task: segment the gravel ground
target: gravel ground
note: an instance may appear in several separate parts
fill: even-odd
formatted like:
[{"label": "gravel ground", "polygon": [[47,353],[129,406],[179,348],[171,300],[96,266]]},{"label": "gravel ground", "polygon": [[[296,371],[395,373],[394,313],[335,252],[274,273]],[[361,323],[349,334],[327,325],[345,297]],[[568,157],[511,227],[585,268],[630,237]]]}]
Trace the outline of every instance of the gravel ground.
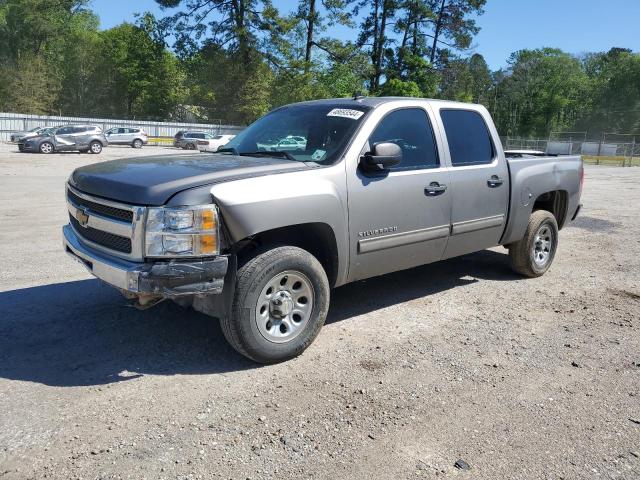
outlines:
[{"label": "gravel ground", "polygon": [[3,251],[0,287],[0,479],[78,478],[255,479],[453,478],[482,479],[640,479],[640,229],[638,222],[640,175],[639,168],[587,167],[583,215],[561,233],[559,252],[551,269],[542,279],[520,279],[510,272],[504,249],[499,248],[354,284],[334,290],[328,323],[312,347],[300,358],[275,366],[257,367],[227,347],[216,321],[168,303],[142,313],[125,307],[117,292],[95,280],[61,251],[60,226],[66,221],[62,184],[74,167],[112,157],[174,151],[166,148],[107,148],[101,156],[66,154],[46,156],[14,153],[15,147],[0,144],[0,246]]}]

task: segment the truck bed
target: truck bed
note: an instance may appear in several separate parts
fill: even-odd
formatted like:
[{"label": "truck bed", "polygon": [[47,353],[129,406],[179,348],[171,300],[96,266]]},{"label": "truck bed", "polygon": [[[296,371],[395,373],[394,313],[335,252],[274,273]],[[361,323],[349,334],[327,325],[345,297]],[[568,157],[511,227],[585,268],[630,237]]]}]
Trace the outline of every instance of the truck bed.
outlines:
[{"label": "truck bed", "polygon": [[579,204],[582,169],[582,159],[581,156],[548,156],[532,158],[506,158],[510,177],[510,196],[507,226],[501,240],[501,245],[507,245],[522,238],[526,229],[530,214],[533,209],[535,200],[544,192],[557,191],[562,192],[567,204],[566,213],[558,222],[559,229],[563,227],[566,222],[572,218]]}]

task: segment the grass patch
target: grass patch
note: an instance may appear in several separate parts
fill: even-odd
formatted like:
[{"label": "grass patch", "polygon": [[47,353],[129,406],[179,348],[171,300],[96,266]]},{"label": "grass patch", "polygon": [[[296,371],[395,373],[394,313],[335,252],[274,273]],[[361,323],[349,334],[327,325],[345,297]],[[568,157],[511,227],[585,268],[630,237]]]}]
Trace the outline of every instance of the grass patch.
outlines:
[{"label": "grass patch", "polygon": [[618,156],[613,157],[595,156],[583,155],[582,157],[585,164],[590,164],[624,166],[640,166],[640,157],[633,157],[633,158]]}]

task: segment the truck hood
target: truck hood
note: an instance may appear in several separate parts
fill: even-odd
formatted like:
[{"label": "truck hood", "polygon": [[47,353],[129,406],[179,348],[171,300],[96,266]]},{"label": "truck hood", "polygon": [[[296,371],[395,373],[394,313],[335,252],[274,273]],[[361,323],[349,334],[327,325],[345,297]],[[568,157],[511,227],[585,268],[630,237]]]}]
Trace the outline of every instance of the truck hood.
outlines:
[{"label": "truck hood", "polygon": [[290,171],[312,168],[304,163],[285,159],[197,153],[192,155],[167,155],[109,161],[86,166],[76,169],[70,177],[70,183],[80,191],[108,199],[136,205],[163,205],[175,194],[187,189],[225,181]]}]

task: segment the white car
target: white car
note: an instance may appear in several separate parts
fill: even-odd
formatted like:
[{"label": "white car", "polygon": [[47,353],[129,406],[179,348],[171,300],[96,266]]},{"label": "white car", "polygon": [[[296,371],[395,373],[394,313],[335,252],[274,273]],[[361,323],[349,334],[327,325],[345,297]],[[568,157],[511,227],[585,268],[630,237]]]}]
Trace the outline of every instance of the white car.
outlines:
[{"label": "white car", "polygon": [[229,141],[235,137],[235,135],[220,134],[214,136],[210,138],[200,139],[197,140],[197,147],[199,151],[204,152],[215,152],[221,147],[227,144]]}]

